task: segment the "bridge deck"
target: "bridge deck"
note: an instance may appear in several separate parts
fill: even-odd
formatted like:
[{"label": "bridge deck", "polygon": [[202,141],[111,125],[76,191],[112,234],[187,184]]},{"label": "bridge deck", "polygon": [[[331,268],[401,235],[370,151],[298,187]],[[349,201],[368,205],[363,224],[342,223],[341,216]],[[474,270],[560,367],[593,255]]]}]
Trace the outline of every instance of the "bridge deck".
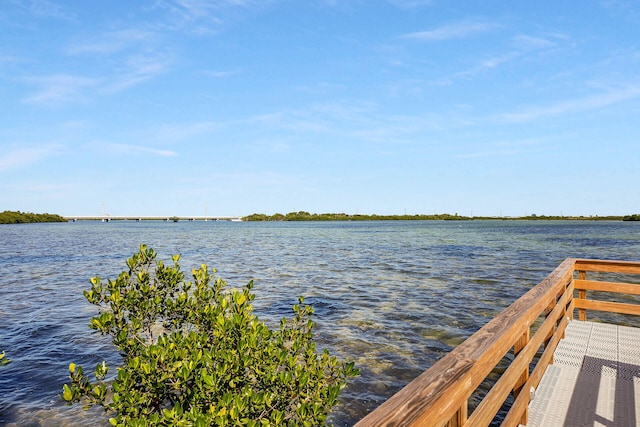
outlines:
[{"label": "bridge deck", "polygon": [[242,217],[238,216],[192,216],[188,217],[180,216],[182,217],[174,216],[169,217],[161,216],[120,216],[105,215],[101,216],[69,216],[63,217],[69,221],[85,220],[106,222],[122,220],[131,221],[171,221],[177,222],[178,221],[242,221]]},{"label": "bridge deck", "polygon": [[640,328],[636,328],[600,323],[572,320],[567,327],[565,337],[560,342],[554,354],[554,363],[548,367],[529,406],[528,427],[579,426],[640,426]]}]

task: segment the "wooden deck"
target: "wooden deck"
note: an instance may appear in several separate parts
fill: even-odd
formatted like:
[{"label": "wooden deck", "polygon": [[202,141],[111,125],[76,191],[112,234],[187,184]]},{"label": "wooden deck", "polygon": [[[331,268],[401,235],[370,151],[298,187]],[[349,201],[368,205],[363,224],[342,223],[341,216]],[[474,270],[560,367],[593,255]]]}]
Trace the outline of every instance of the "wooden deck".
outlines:
[{"label": "wooden deck", "polygon": [[[639,425],[640,332],[633,328],[587,322],[587,313],[592,311],[640,316],[640,262],[574,259],[568,258],[546,278],[399,392],[357,423],[356,427],[406,426],[453,427],[468,426],[477,427],[500,424],[508,427],[525,426],[628,426]],[[579,320],[573,320],[576,313]]]},{"label": "wooden deck", "polygon": [[529,416],[527,427],[600,426],[611,426],[634,427],[640,425],[640,329],[603,323],[597,323],[573,320],[569,322],[565,332],[565,337],[560,342],[554,354],[554,363],[548,366],[537,389],[532,391],[533,399],[529,405]]}]

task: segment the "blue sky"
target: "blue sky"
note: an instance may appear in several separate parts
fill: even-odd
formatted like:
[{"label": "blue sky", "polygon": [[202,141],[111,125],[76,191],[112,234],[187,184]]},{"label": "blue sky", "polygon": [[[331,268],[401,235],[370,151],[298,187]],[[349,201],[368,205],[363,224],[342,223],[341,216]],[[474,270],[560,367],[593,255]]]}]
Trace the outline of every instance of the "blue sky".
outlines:
[{"label": "blue sky", "polygon": [[0,17],[0,209],[80,215],[158,215],[241,215],[297,211],[392,214],[447,213],[466,215],[620,215],[640,212],[640,3],[631,0],[496,2],[421,0],[366,1],[362,0],[186,0],[110,1],[3,0]]}]

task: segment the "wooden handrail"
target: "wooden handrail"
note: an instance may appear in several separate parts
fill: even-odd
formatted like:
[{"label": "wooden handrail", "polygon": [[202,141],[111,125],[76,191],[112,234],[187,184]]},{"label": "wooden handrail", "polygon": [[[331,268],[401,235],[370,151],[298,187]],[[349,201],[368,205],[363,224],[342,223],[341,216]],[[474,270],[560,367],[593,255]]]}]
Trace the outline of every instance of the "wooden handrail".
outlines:
[{"label": "wooden handrail", "polygon": [[640,262],[622,261],[596,260],[580,259],[576,259],[574,269],[577,271],[587,271],[598,272],[617,273],[640,274]]},{"label": "wooden handrail", "polygon": [[[515,399],[503,422],[502,426],[516,426],[527,421],[527,408],[530,398],[529,390],[537,387],[548,364],[552,362],[555,348],[564,334],[568,319],[573,318],[574,309],[619,309],[625,312],[633,311],[628,304],[595,302],[574,296],[574,289],[586,293],[587,289],[606,287],[586,280],[586,271],[640,274],[640,263],[629,262],[575,259],[569,258],[564,261],[548,276],[474,334],[380,406],[357,423],[354,427],[391,426],[485,426],[490,424],[511,393]],[[514,351],[513,361],[476,408],[468,415],[468,400],[510,350]],[[640,285],[634,285],[606,282],[619,291],[640,289]],[[544,320],[532,335],[532,326],[541,316]],[[581,279],[575,279],[575,271],[580,271]],[[541,348],[545,348],[542,355],[535,359]],[[532,361],[536,364],[531,371]],[[608,304],[617,304],[614,308]]]},{"label": "wooden handrail", "polygon": [[578,296],[575,301],[576,308],[579,310],[579,316],[580,320],[586,320],[586,316],[587,310],[599,311],[635,315],[640,315],[640,305],[608,301],[600,301],[587,299],[587,291],[596,291],[617,294],[636,295],[640,295],[640,284],[633,284],[607,281],[591,280],[587,280],[587,272],[629,274],[640,274],[640,263],[635,262],[621,261],[585,260],[580,259],[576,260],[575,269],[578,273],[578,279],[575,280],[575,287],[578,291]]}]

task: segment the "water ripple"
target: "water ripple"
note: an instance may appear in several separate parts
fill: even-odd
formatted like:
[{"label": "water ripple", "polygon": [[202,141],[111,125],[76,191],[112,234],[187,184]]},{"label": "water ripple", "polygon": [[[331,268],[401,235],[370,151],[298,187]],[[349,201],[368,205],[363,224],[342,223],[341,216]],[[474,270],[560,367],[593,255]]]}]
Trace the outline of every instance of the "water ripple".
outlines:
[{"label": "water ripple", "polygon": [[321,223],[131,222],[12,225],[0,227],[0,346],[14,362],[0,369],[0,425],[105,425],[102,412],[64,406],[58,398],[70,360],[91,367],[104,359],[115,365],[119,359],[107,338],[93,333],[86,326],[96,311],[81,295],[92,275],[114,278],[125,266],[124,262],[143,242],[156,249],[164,260],[179,252],[185,272],[205,262],[232,286],[239,287],[255,279],[255,310],[261,319],[275,325],[284,316],[291,316],[291,308],[301,294],[314,307],[319,345],[342,357],[351,358],[361,369],[361,375],[347,388],[332,420],[338,427],[351,425],[410,381],[532,287],[567,257],[622,259],[640,259],[640,224],[613,222],[573,222],[477,221],[469,222],[363,222]]}]

